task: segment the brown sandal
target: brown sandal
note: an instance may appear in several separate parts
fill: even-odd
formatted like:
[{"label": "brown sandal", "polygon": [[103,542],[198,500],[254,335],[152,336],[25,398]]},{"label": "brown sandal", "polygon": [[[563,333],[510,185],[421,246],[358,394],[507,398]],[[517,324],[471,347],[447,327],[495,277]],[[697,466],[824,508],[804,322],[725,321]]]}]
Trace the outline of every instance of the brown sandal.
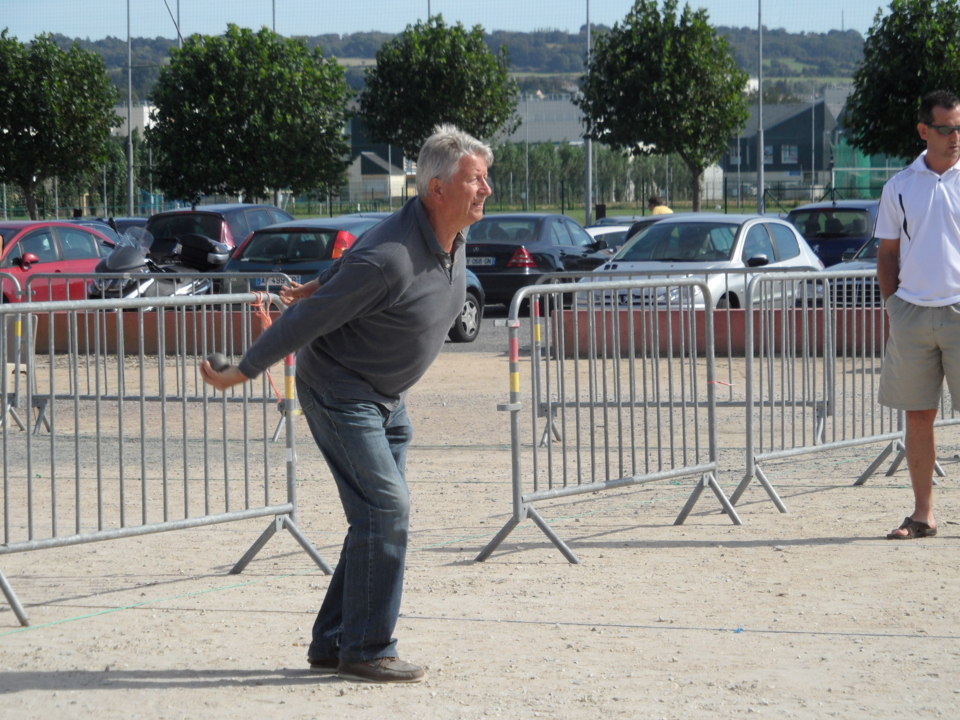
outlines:
[{"label": "brown sandal", "polygon": [[937,528],[931,527],[926,523],[912,519],[911,517],[907,516],[897,530],[907,530],[907,535],[901,535],[894,531],[886,535],[886,539],[913,539],[927,537],[934,537],[937,533]]}]

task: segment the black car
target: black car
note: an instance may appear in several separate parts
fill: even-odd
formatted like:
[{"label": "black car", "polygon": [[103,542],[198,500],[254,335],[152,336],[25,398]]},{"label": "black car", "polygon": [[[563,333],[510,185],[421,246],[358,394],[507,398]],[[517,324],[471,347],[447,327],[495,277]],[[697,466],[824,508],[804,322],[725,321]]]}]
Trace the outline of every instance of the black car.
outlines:
[{"label": "black car", "polygon": [[485,300],[485,293],[476,274],[467,269],[466,274],[466,295],[464,304],[460,314],[449,331],[448,336],[452,342],[473,342],[479,335],[483,315]]},{"label": "black car", "polygon": [[200,235],[225,244],[231,249],[245,240],[250,233],[262,227],[286,221],[293,220],[293,216],[286,211],[271,205],[243,203],[239,204],[222,204],[200,205],[194,209],[186,208],[167,211],[151,216],[146,223],[145,230],[149,237],[154,239],[174,238],[184,235]]},{"label": "black car", "polygon": [[828,267],[842,261],[845,253],[855,251],[871,239],[876,220],[879,202],[875,200],[837,200],[803,205],[790,211],[786,218],[790,222],[798,229],[821,260]]},{"label": "black car", "polygon": [[589,272],[609,259],[605,241],[595,240],[575,221],[561,214],[542,213],[490,214],[474,224],[468,229],[466,249],[466,264],[478,276],[485,292],[487,302],[509,304],[518,289],[537,282],[546,274],[561,272]]}]

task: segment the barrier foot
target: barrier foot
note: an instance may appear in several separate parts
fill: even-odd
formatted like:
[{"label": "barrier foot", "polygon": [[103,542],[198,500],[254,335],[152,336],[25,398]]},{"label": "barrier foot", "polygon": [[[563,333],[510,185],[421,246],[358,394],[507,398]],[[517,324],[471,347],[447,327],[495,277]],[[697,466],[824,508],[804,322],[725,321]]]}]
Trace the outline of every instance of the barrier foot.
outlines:
[{"label": "barrier foot", "polygon": [[487,559],[490,555],[503,541],[518,524],[520,520],[513,516],[501,529],[489,543],[482,550],[475,559],[476,562],[482,562]]},{"label": "barrier foot", "polygon": [[272,437],[272,442],[277,442],[285,425],[286,417],[282,415]]},{"label": "barrier foot", "polygon": [[9,414],[16,423],[21,431],[26,430],[26,425],[20,417],[17,411],[16,407],[13,403],[7,402],[3,415],[0,418],[0,427],[2,427],[6,421],[6,416]]},{"label": "barrier foot", "polygon": [[0,587],[9,604],[20,622],[21,626],[29,626],[29,620],[25,611],[2,572],[0,570]]},{"label": "barrier foot", "polygon": [[[862,474],[858,478],[854,483],[854,486],[859,486],[864,484],[869,477],[875,473],[880,466],[893,451],[899,443],[898,441],[893,441],[886,446]],[[894,463],[899,464],[900,460],[898,456]]]},{"label": "barrier foot", "polygon": [[297,541],[320,568],[327,574],[332,574],[332,570],[316,550],[299,530],[288,515],[274,517],[273,521],[235,565],[228,574],[240,574],[278,530],[286,529]]},{"label": "barrier foot", "polygon": [[[870,476],[876,472],[879,467],[894,450],[898,452],[885,474],[889,477],[893,475],[898,470],[906,455],[906,450],[902,440],[894,440],[885,447],[877,457],[859,477],[854,483],[854,486],[858,486],[863,485]],[[944,478],[946,474],[939,460],[935,460],[934,469],[937,476]],[[939,485],[934,477],[933,484]]]},{"label": "barrier foot", "polygon": [[38,398],[34,397],[34,406],[37,411],[37,416],[32,433],[35,435],[39,434],[41,427],[45,427],[48,432],[52,431],[50,420],[48,418],[46,413],[48,404],[47,398]]},{"label": "barrier foot", "polygon": [[284,516],[282,519],[283,525],[293,536],[301,546],[323,572],[328,575],[333,575],[333,570],[301,532],[290,517]]},{"label": "barrier foot", "polygon": [[[761,484],[774,504],[781,513],[788,513],[789,511],[778,494],[761,469],[756,465],[754,472],[757,479]],[[743,493],[749,485],[754,476],[747,474],[730,497],[730,502],[734,505],[738,502]]]},{"label": "barrier foot", "polygon": [[680,513],[675,520],[674,525],[682,525],[692,509],[699,499],[704,489],[709,486],[721,504],[724,510],[730,517],[732,522],[736,525],[742,525],[742,522],[734,507],[721,489],[713,473],[705,473],[701,477]]},{"label": "barrier foot", "polygon": [[567,544],[562,541],[559,537],[533,507],[527,507],[527,515],[531,517],[541,530],[544,533],[571,564],[579,564],[580,561]]}]

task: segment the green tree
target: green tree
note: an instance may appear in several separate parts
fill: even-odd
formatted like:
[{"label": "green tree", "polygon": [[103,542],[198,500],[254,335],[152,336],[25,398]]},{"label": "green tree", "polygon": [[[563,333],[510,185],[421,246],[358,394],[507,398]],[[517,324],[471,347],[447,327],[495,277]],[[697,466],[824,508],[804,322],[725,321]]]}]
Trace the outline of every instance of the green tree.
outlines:
[{"label": "green tree", "polygon": [[33,220],[38,218],[37,196],[44,182],[57,176],[68,183],[102,165],[109,155],[110,130],[122,122],[114,111],[118,93],[111,85],[102,58],[75,45],[68,50],[61,50],[48,35],[39,35],[27,46],[8,36],[5,28],[0,35],[0,181],[17,185],[22,191],[29,215]]},{"label": "green tree", "polygon": [[485,45],[482,27],[478,25],[468,32],[460,23],[450,27],[445,25],[442,16],[434,15],[425,23],[421,21],[382,45],[376,56],[376,65],[366,72],[366,84],[359,96],[360,113],[374,139],[400,146],[407,157],[416,158],[421,144],[437,123],[449,122],[479,138],[491,138],[498,130],[508,134],[516,127],[517,86],[508,76],[509,64],[505,47],[495,55]]},{"label": "green tree", "polygon": [[311,52],[302,39],[285,39],[265,28],[256,33],[230,24],[225,35],[217,37],[193,35],[185,41],[182,49],[172,51],[170,65],[162,70],[153,91],[155,125],[147,130],[147,139],[155,149],[155,185],[175,198],[193,201],[201,194],[239,194],[251,199],[266,198],[270,190],[289,188],[295,193],[322,187],[337,188],[341,185],[349,149],[344,137],[347,102],[350,96],[341,66],[333,59],[325,59],[318,48]]},{"label": "green tree", "polygon": [[846,127],[850,144],[868,154],[886,154],[894,157],[912,158],[924,148],[916,129],[918,104],[924,95],[935,89],[956,90],[960,63],[960,3],[956,0],[892,0],[888,15],[881,17],[879,10],[865,40],[863,61],[854,74],[854,89],[847,101]]},{"label": "green tree", "polygon": [[599,37],[581,85],[582,93],[575,101],[584,112],[590,136],[614,148],[623,148],[634,154],[676,153],[691,172],[693,210],[699,210],[703,170],[722,156],[731,138],[744,124],[749,114],[743,93],[748,75],[738,68],[726,41],[709,25],[706,11],[685,6],[681,15],[677,13],[678,0],[664,0],[662,14],[656,0],[637,0],[623,21]]}]

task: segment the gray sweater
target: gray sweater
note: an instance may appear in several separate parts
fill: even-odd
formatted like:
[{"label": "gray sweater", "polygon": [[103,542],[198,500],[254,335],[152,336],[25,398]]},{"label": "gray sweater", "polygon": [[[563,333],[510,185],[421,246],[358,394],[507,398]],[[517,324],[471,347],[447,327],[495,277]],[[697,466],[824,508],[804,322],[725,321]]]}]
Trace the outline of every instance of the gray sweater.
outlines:
[{"label": "gray sweater", "polygon": [[340,259],[320,276],[321,284],[313,295],[292,305],[251,345],[238,365],[242,372],[252,379],[293,351],[297,351],[297,375],[318,391],[330,390],[342,400],[370,400],[394,409],[403,394],[420,379],[441,350],[452,323],[462,309],[465,297],[465,273],[462,235],[458,235],[451,256],[441,249],[419,198],[415,198],[370,230]]}]

